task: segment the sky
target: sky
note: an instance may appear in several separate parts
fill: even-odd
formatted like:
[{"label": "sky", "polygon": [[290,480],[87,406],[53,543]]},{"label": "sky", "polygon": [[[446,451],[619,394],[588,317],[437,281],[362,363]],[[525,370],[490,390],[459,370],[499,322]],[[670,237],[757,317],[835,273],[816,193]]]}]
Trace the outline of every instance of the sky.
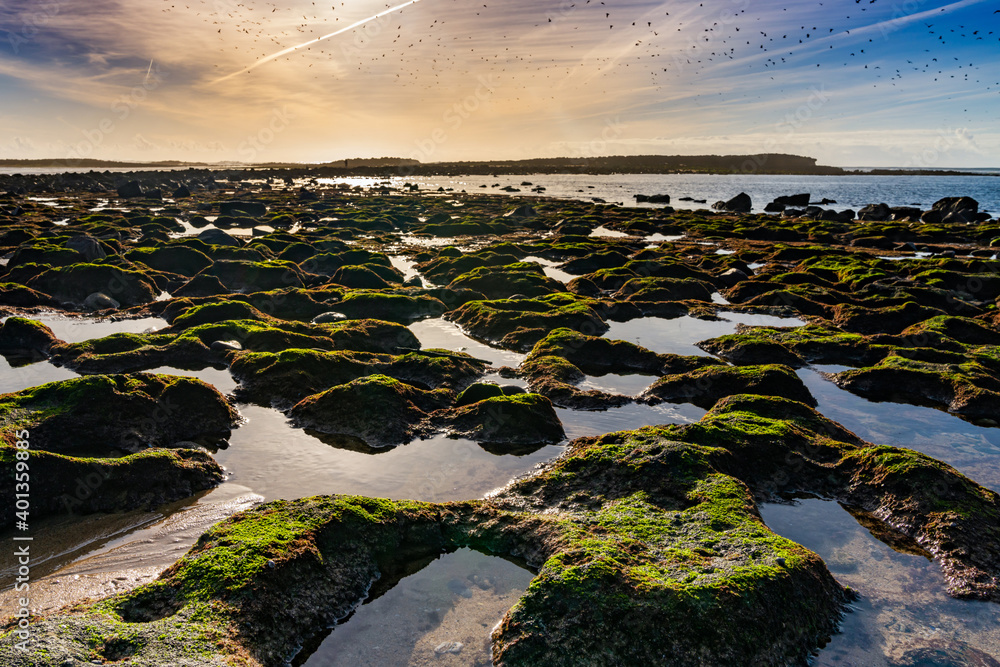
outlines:
[{"label": "sky", "polygon": [[793,153],[835,166],[1000,167],[1000,5],[994,0],[833,0],[798,2],[763,0],[667,0],[412,0],[400,2],[292,0],[281,3],[247,0],[0,0],[0,158],[91,158],[140,161],[173,160],[217,162],[325,162],[358,157],[395,156],[428,162],[565,156]]}]

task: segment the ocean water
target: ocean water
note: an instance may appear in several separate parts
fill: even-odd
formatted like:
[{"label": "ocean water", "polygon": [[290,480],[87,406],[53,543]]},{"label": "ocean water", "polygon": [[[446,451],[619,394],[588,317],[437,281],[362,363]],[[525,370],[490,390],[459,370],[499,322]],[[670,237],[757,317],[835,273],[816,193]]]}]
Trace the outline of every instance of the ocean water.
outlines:
[{"label": "ocean water", "polygon": [[[323,182],[365,186],[388,182],[397,187],[407,183],[417,183],[422,190],[448,190],[485,193],[501,196],[570,198],[590,201],[595,198],[620,205],[659,209],[663,205],[635,204],[635,194],[670,194],[672,208],[688,210],[707,208],[716,201],[729,199],[744,191],[751,196],[754,212],[763,212],[763,208],[777,196],[810,192],[813,202],[829,198],[837,203],[826,206],[835,210],[858,209],[870,203],[886,203],[892,206],[916,206],[926,209],[941,198],[953,196],[970,196],[978,201],[981,209],[992,213],[995,218],[1000,212],[1000,169],[978,169],[961,176],[890,176],[859,174],[836,176],[766,175],[754,174],[528,174],[485,176],[393,176],[388,179],[369,177],[350,177],[319,180]],[[19,173],[54,174],[68,171],[85,172],[90,170],[0,168],[0,175]],[[506,193],[500,189],[507,186],[515,187],[519,192]],[[682,196],[706,202],[679,201]],[[543,192],[532,191],[539,186],[546,188]],[[114,169],[115,173],[135,170]]]}]

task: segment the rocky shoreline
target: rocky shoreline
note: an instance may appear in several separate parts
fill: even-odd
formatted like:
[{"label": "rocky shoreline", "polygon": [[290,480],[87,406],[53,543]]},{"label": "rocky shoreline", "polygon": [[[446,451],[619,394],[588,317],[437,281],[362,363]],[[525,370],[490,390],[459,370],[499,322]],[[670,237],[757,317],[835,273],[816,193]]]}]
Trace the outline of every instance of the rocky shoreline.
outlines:
[{"label": "rocky shoreline", "polygon": [[[32,516],[151,508],[218,485],[224,474],[212,457],[240,420],[234,401],[275,407],[297,426],[346,447],[393,448],[436,432],[469,439],[500,453],[565,440],[558,409],[601,410],[633,403],[690,403],[709,411],[697,424],[646,427],[571,441],[566,454],[479,501],[430,503],[334,495],[269,502],[234,516],[207,531],[190,552],[153,582],[129,592],[31,619],[36,638],[30,653],[19,652],[11,619],[0,637],[2,664],[64,666],[125,660],[142,665],[282,665],[361,603],[373,582],[419,559],[464,547],[525,560],[536,574],[527,592],[493,631],[493,662],[498,665],[726,664],[801,665],[835,631],[852,593],[837,583],[818,555],[771,532],[759,517],[758,502],[806,496],[838,500],[882,541],[935,559],[952,596],[1000,603],[1000,496],[937,460],[911,450],[869,443],[814,410],[818,403],[793,370],[816,363],[847,367],[829,375],[838,386],[869,400],[928,405],[988,428],[1000,421],[999,223],[969,198],[947,198],[926,212],[874,204],[851,216],[808,206],[808,194],[773,203],[774,215],[751,215],[742,196],[701,211],[634,209],[585,202],[326,186],[262,172],[251,182],[219,172],[151,172],[113,192],[91,174],[0,180],[0,352],[12,366],[52,362],[81,376],[0,396],[1,493],[13,498],[15,433],[31,430],[32,474],[47,481],[34,490]],[[726,311],[800,317],[804,327],[748,327],[698,343],[710,356],[666,354],[605,336],[613,322],[686,316],[710,321]],[[407,324],[441,316],[488,345],[527,354],[517,367],[497,367],[465,352],[423,348]],[[163,317],[167,328],[67,343],[33,317],[53,311],[84,317]],[[649,387],[634,397],[582,386],[587,377],[609,374],[649,376]],[[238,383],[234,397],[196,379],[165,375],[162,369],[226,368]],[[102,479],[84,499],[72,495],[74,481],[91,473]],[[566,282],[550,277],[542,260],[573,277]],[[527,386],[486,382],[489,373]],[[390,255],[409,260],[409,277]],[[591,234],[599,228],[623,234],[615,238]],[[59,192],[53,202],[30,199]]]}]

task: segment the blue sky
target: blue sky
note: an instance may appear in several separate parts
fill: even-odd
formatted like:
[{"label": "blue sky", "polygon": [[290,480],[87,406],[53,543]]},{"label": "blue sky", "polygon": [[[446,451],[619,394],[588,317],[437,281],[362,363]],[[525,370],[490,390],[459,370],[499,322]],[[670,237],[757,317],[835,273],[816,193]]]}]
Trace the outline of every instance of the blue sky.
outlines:
[{"label": "blue sky", "polygon": [[[423,160],[498,159],[561,155],[792,152],[842,166],[1000,167],[1000,15],[996,1],[850,0],[796,3],[751,0],[645,2],[610,0],[420,0],[414,3],[300,1],[280,3],[248,0],[47,0],[31,4],[0,0],[0,157],[92,157],[135,160],[323,161],[360,156],[395,155]],[[345,28],[381,13],[385,14],[349,30]]]}]

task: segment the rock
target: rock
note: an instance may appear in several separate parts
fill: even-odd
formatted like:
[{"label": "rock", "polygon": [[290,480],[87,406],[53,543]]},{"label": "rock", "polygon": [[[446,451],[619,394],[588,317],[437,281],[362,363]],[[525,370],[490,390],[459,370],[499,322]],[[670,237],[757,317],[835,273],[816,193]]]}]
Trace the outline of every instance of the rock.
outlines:
[{"label": "rock", "polygon": [[504,395],[504,390],[498,385],[494,383],[476,383],[464,390],[457,398],[455,403],[455,407],[463,407],[490,398],[498,397]]},{"label": "rock", "polygon": [[782,205],[786,207],[804,207],[809,205],[811,196],[810,193],[804,193],[800,194],[779,196],[774,199],[774,203]]},{"label": "rock", "polygon": [[975,216],[979,210],[979,203],[971,197],[964,196],[962,197],[947,197],[939,200],[932,205],[932,210],[939,211],[946,215],[949,213],[962,213],[967,212],[971,213],[970,218]]},{"label": "rock", "polygon": [[35,360],[39,360],[46,357],[49,350],[53,344],[60,342],[50,328],[42,322],[20,317],[8,317],[0,326],[0,355],[8,357],[18,357]]},{"label": "rock", "polygon": [[[164,447],[180,441],[208,438],[228,438],[232,427],[238,421],[238,413],[214,387],[194,378],[138,373],[130,375],[94,375],[55,382],[10,394],[0,395],[0,414],[14,409],[19,419],[0,422],[0,437],[8,430],[17,427],[17,420],[30,425],[33,449],[68,455],[110,454],[113,450],[142,451],[150,447]],[[60,410],[52,411],[52,405],[58,405]]]},{"label": "rock", "polygon": [[121,307],[120,303],[106,294],[99,292],[88,295],[82,304],[85,309],[95,311],[110,309],[117,309]]},{"label": "rock", "polygon": [[734,367],[724,366],[710,366],[686,373],[661,377],[642,393],[641,399],[650,404],[657,404],[664,401],[676,403],[690,403],[709,409],[722,398],[738,394],[779,397],[800,401],[813,406],[817,403],[804,384],[791,368],[777,364]]},{"label": "rock", "polygon": [[147,275],[138,271],[128,270],[105,264],[75,264],[70,266],[54,268],[43,272],[29,280],[27,286],[32,289],[51,295],[55,299],[81,304],[92,295],[99,292],[106,294],[125,307],[141,305],[153,302],[161,292]]},{"label": "rock", "polygon": [[749,277],[746,273],[739,269],[734,268],[726,271],[719,276],[719,279],[724,286],[731,287],[744,280],[748,279]]},{"label": "rock", "polygon": [[227,216],[247,216],[257,218],[264,216],[267,212],[267,207],[264,203],[245,201],[226,201],[219,204],[220,215]]},{"label": "rock", "polygon": [[348,319],[346,315],[342,313],[334,311],[328,311],[315,317],[310,321],[314,324],[322,324],[338,322]]},{"label": "rock", "polygon": [[241,351],[243,348],[241,344],[237,341],[231,340],[218,340],[211,343],[210,349],[214,351]]},{"label": "rock", "polygon": [[752,201],[749,195],[744,192],[725,202],[717,202],[711,206],[713,209],[727,212],[742,213],[750,213],[752,209]]},{"label": "rock", "polygon": [[463,644],[459,642],[444,642],[435,647],[434,651],[436,655],[453,654],[459,654],[463,648]]},{"label": "rock", "polygon": [[180,287],[173,291],[173,296],[177,298],[184,297],[203,297],[227,294],[231,291],[215,276],[205,275],[197,275]]},{"label": "rock", "polygon": [[787,205],[775,202],[770,202],[765,206],[764,211],[767,213],[778,213],[783,212],[786,208]]},{"label": "rock", "polygon": [[117,196],[124,199],[138,198],[143,197],[144,193],[143,189],[138,181],[134,180],[126,183],[117,188]]},{"label": "rock", "polygon": [[408,443],[422,433],[428,432],[428,426],[422,423],[428,416],[429,411],[443,407],[446,400],[446,393],[425,391],[383,375],[370,375],[330,389],[302,400],[287,413],[298,426],[331,435],[348,436],[362,440],[368,447],[384,447]]},{"label": "rock", "polygon": [[84,261],[91,262],[95,260],[104,259],[107,255],[105,251],[101,246],[98,240],[90,236],[83,235],[70,238],[65,244],[65,247],[78,252],[83,256]]},{"label": "rock", "polygon": [[904,220],[909,219],[913,221],[919,220],[923,213],[921,209],[914,207],[898,206],[891,208],[890,220]]},{"label": "rock", "polygon": [[640,194],[634,196],[638,204],[639,203],[656,203],[669,204],[671,201],[670,195],[666,194],[658,194],[649,196]]},{"label": "rock", "polygon": [[938,224],[942,222],[944,218],[944,213],[941,211],[932,209],[921,213],[920,220],[928,224]]},{"label": "rock", "polygon": [[524,393],[517,395],[502,395],[492,397],[436,414],[435,423],[444,423],[453,435],[481,442],[509,445],[535,445],[559,442],[565,437],[563,427],[549,399],[541,395]]},{"label": "rock", "polygon": [[505,214],[505,217],[530,218],[537,215],[533,207],[529,205],[522,205]]},{"label": "rock", "polygon": [[218,245],[234,247],[243,247],[243,242],[231,235],[219,229],[207,229],[198,234],[197,238],[206,243],[212,245]]},{"label": "rock", "polygon": [[857,215],[858,219],[866,221],[884,221],[888,220],[891,214],[891,210],[889,206],[883,202],[879,204],[869,204],[859,210]]},{"label": "rock", "polygon": [[176,188],[171,196],[175,199],[188,198],[192,196],[190,189],[185,185],[183,184]]}]

